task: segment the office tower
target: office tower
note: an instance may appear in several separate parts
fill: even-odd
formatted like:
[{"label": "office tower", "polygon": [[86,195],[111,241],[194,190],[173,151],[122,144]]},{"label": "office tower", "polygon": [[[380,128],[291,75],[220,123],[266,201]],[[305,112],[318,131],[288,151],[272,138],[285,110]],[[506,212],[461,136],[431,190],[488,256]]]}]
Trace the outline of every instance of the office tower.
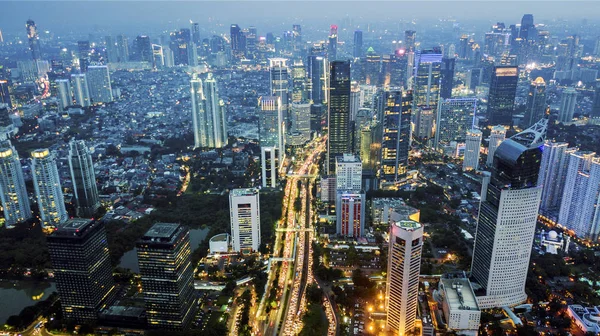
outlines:
[{"label": "office tower", "polygon": [[287,59],[281,58],[269,58],[270,69],[270,73],[271,95],[275,96],[280,98],[281,108],[284,120],[289,121],[289,113],[288,109],[289,99],[288,94],[289,88],[288,77]]},{"label": "office tower", "polygon": [[245,53],[245,37],[240,28],[237,24],[232,24],[230,28],[230,39],[231,49],[232,55],[234,59],[241,59]]},{"label": "office tower", "polygon": [[480,149],[482,137],[482,132],[476,129],[472,129],[467,131],[466,135],[465,154],[464,152],[463,168],[462,166],[463,171],[474,170],[478,170],[479,166]]},{"label": "office tower", "polygon": [[152,44],[152,51],[154,68],[155,66],[157,69],[161,69],[165,67],[165,58],[163,49],[162,45]]},{"label": "office tower", "polygon": [[216,81],[210,72],[204,82],[194,74],[191,80],[191,96],[194,138],[194,148],[221,148],[227,144],[227,128],[226,123],[225,110],[219,98]]},{"label": "office tower", "polygon": [[262,187],[267,188],[265,187],[276,188],[278,185],[278,175],[280,164],[280,155],[278,147],[261,147],[261,177]]},{"label": "office tower", "polygon": [[118,54],[118,49],[116,44],[114,41],[112,36],[105,36],[106,54],[108,63],[114,63],[118,62],[119,59]]},{"label": "office tower", "polygon": [[232,244],[234,252],[243,252],[258,251],[261,242],[260,225],[259,193],[257,189],[246,188],[248,189],[234,189],[230,191],[229,196],[231,228]]},{"label": "office tower", "polygon": [[540,213],[548,217],[556,218],[561,205],[561,201],[563,197],[568,170],[570,158],[577,150],[576,148],[569,148],[568,143],[562,142],[555,142],[545,141],[542,151],[543,153],[540,167],[540,171],[537,184],[543,186],[540,207]]},{"label": "office tower", "polygon": [[41,58],[41,52],[39,42],[39,36],[36,25],[34,21],[30,19],[26,24],[26,30],[28,39],[29,47],[33,60],[37,60]]},{"label": "office tower", "polygon": [[442,54],[440,48],[428,50],[423,50],[417,53],[415,60],[414,87],[414,102],[415,106],[424,106],[436,109],[440,93],[440,83],[442,63]]},{"label": "office tower", "polygon": [[486,161],[486,165],[490,167],[492,166],[495,152],[499,145],[505,140],[506,134],[506,127],[499,125],[492,127],[489,140],[488,155]]},{"label": "office tower", "polygon": [[437,113],[438,112],[429,107],[421,106],[416,109],[414,136],[426,140],[431,138],[433,134],[433,130],[435,123],[435,118]]},{"label": "office tower", "polygon": [[5,222],[6,228],[14,228],[17,223],[27,220],[31,217],[31,211],[22,168],[18,155],[15,149],[7,139],[0,143],[0,196],[4,213]]},{"label": "office tower", "polygon": [[32,152],[32,168],[33,182],[40,212],[41,223],[43,227],[55,227],[62,223],[68,219],[68,215],[65,208],[65,204],[60,182],[60,177],[58,171],[55,154],[46,149],[39,149]]},{"label": "office tower", "polygon": [[[371,118],[357,130],[358,141],[356,146],[363,165],[363,171],[365,172],[374,174],[380,162],[381,157],[382,141],[381,135],[382,129],[382,123],[378,120],[374,120]],[[402,166],[400,166],[398,170],[401,170]],[[410,130],[410,126],[406,127]]]},{"label": "office tower", "polygon": [[[594,96],[592,104],[592,109],[590,115],[591,118],[597,122],[600,117],[600,81],[596,81],[596,84]],[[0,79],[0,91],[2,86],[2,82]],[[0,93],[0,97],[2,93],[0,92]]]},{"label": "office tower", "polygon": [[442,58],[441,69],[440,92],[440,99],[447,99],[452,97],[452,90],[454,83],[455,61],[457,60],[453,57],[449,58]]},{"label": "office tower", "polygon": [[358,238],[364,236],[365,208],[365,204],[366,200],[365,193],[358,190],[337,190],[336,207],[336,214],[337,234],[342,236]]},{"label": "office tower", "polygon": [[346,154],[336,157],[335,165],[336,183],[336,190],[361,190],[362,186],[362,163],[359,157],[351,154]]},{"label": "office tower", "polygon": [[535,40],[537,36],[536,30],[534,24],[534,19],[532,14],[524,14],[521,21],[521,25],[520,29],[519,36],[521,39],[526,41],[529,40]]},{"label": "office tower", "polygon": [[388,270],[386,292],[387,329],[395,335],[403,336],[408,335],[413,331],[416,319],[417,311],[421,257],[423,242],[423,228],[421,224],[410,220],[398,220],[399,215],[393,212],[390,216],[389,248],[388,257]]},{"label": "office tower", "polygon": [[594,152],[588,152],[578,151],[570,155],[569,160],[566,179],[558,219],[558,223],[575,232],[578,237],[593,240],[597,240],[600,227],[599,192],[600,194],[600,160],[596,157]]},{"label": "office tower", "polygon": [[281,106],[281,98],[273,96],[268,96],[259,98],[258,108],[259,122],[259,142],[261,147],[275,147],[279,149],[282,154],[284,147],[284,138],[283,138],[285,127]]},{"label": "office tower", "polygon": [[441,144],[447,144],[453,141],[462,142],[465,140],[466,133],[474,127],[474,120],[477,107],[477,98],[457,98],[453,99],[444,99],[439,102],[437,112],[437,120],[435,136],[435,149],[439,151]]},{"label": "office tower", "polygon": [[7,139],[17,134],[18,129],[15,126],[9,114],[9,105],[0,103],[0,139]]},{"label": "office tower", "polygon": [[31,61],[27,60],[29,61],[17,61],[17,66],[19,70],[20,74],[21,81],[33,83],[37,80],[38,80],[38,76],[37,61]]},{"label": "office tower", "polygon": [[292,103],[304,103],[308,101],[308,93],[306,85],[307,77],[306,69],[302,61],[303,60],[294,60],[292,68],[292,95],[291,99]]},{"label": "office tower", "polygon": [[76,104],[83,107],[87,107],[91,106],[90,93],[87,79],[86,74],[71,74],[71,83]]},{"label": "office tower", "polygon": [[9,87],[10,86],[8,80],[0,79],[0,104],[4,104],[8,105],[8,107],[12,108],[12,101],[10,96]]},{"label": "office tower", "polygon": [[86,72],[91,60],[91,51],[90,42],[88,41],[79,41],[77,42],[78,46],[78,55],[80,70],[83,74]]},{"label": "office tower", "polygon": [[98,312],[110,304],[115,293],[115,289],[106,234],[103,222],[80,218],[75,218],[69,220],[56,228],[47,238],[47,243],[57,289],[60,299],[64,319],[81,323],[90,323],[97,319]]},{"label": "office tower", "polygon": [[188,326],[196,311],[197,299],[193,285],[194,270],[191,260],[191,249],[188,229],[176,223],[155,223],[136,244],[137,253],[142,285],[142,291],[145,303],[148,326],[152,328],[182,330]]},{"label": "office tower", "polygon": [[89,218],[93,217],[95,213],[100,206],[95,174],[91,154],[88,148],[83,140],[71,140],[69,144],[69,163],[75,201],[77,216],[82,217]]},{"label": "office tower", "polygon": [[73,95],[71,89],[71,82],[67,79],[57,79],[56,82],[58,89],[58,94],[59,106],[61,111],[65,111],[67,107],[73,105]]},{"label": "office tower", "polygon": [[319,104],[311,104],[310,118],[311,126],[310,124],[311,130],[311,132],[315,133],[319,133],[322,131],[322,127],[325,122],[324,118],[326,117],[324,112],[325,108],[323,105]]},{"label": "office tower", "polygon": [[354,33],[353,55],[354,58],[359,58],[363,56],[363,32],[360,30],[356,30]]},{"label": "office tower", "polygon": [[370,85],[376,86],[380,84],[381,75],[382,71],[381,66],[381,56],[376,53],[372,47],[369,47],[366,53],[366,58],[364,59],[364,63],[363,70],[364,74],[365,84]]},{"label": "office tower", "polygon": [[249,27],[248,30],[244,30],[243,33],[245,34],[246,44],[246,55],[245,53],[246,58],[250,59],[254,59],[257,51],[257,43],[258,45],[257,39],[258,41],[257,31],[256,27]]},{"label": "office tower", "polygon": [[401,91],[396,89],[382,92],[382,101],[384,105],[382,122],[383,134],[381,145],[381,174],[380,178],[382,184],[395,184],[400,178],[404,177],[407,171],[410,145],[412,106],[413,101],[412,91]]},{"label": "office tower", "polygon": [[528,127],[532,125],[539,120],[543,118],[547,107],[545,89],[546,91],[546,84],[542,77],[537,78],[531,82],[527,99],[527,103],[526,107],[525,116],[526,119],[525,126]]},{"label": "office tower", "polygon": [[567,122],[571,122],[573,118],[575,109],[577,102],[577,98],[578,94],[576,90],[572,87],[568,87],[562,92],[558,120],[560,122],[566,123]]},{"label": "office tower", "polygon": [[350,61],[335,61],[330,64],[329,94],[328,117],[328,127],[329,127],[327,160],[328,174],[331,174],[335,168],[335,158],[346,153],[351,153],[351,138],[350,111]]},{"label": "office tower", "polygon": [[514,109],[514,104],[518,80],[518,67],[514,66],[494,66],[492,73],[489,89],[488,108],[488,116],[489,124],[498,125],[511,126]]},{"label": "office tower", "polygon": [[542,152],[540,146],[545,136],[547,120],[543,119],[528,129],[502,142],[495,152],[490,182],[487,186],[485,201],[481,201],[473,253],[472,276],[481,287],[485,294],[476,298],[481,309],[516,305],[526,300],[525,285],[537,219],[542,187],[537,185]]},{"label": "office tower", "polygon": [[468,49],[469,35],[465,34],[463,34],[460,38],[459,43],[458,50],[457,54],[460,59],[468,59]]},{"label": "office tower", "polygon": [[301,25],[297,24],[293,24],[292,34],[292,38],[294,47],[294,51],[297,52],[301,50],[302,46],[302,34]]},{"label": "office tower", "polygon": [[165,45],[166,46],[162,46],[163,53],[164,59],[164,63],[165,67],[170,68],[175,66],[175,61],[174,56],[175,58],[173,51],[170,47]]},{"label": "office tower", "polygon": [[191,42],[190,40],[191,38],[189,29],[180,29],[179,31],[171,32],[169,36],[169,47],[173,53],[174,65],[189,65],[190,57],[190,51],[189,50]]},{"label": "office tower", "polygon": [[405,40],[405,46],[407,51],[415,51],[416,33],[416,31],[410,30],[406,30],[405,33],[404,42]]},{"label": "office tower", "polygon": [[152,45],[149,36],[140,35],[135,38],[133,45],[133,49],[136,60],[142,62],[148,62],[153,63]]},{"label": "office tower", "polygon": [[287,143],[292,146],[300,146],[306,144],[310,139],[310,122],[311,104],[305,103],[292,103],[291,106],[289,116],[289,124],[288,139]]},{"label": "office tower", "polygon": [[[408,79],[407,77],[410,72],[408,69],[408,53],[403,49],[397,49],[394,54],[389,55],[389,67],[384,67],[383,71],[385,75],[385,78],[383,82],[383,85],[391,87],[408,87]],[[385,61],[383,64],[385,65]]]},{"label": "office tower", "polygon": [[191,22],[191,26],[192,42],[196,44],[196,45],[200,45],[201,42],[200,37],[200,31],[199,24],[194,22]]},{"label": "office tower", "polygon": [[128,62],[129,60],[129,49],[128,40],[126,36],[122,35],[118,35],[117,38],[117,53],[118,61],[121,62]]},{"label": "office tower", "polygon": [[108,103],[113,101],[113,97],[111,84],[109,71],[107,66],[103,65],[99,65],[95,66],[88,66],[87,72],[85,76],[87,80],[91,101],[94,103]]},{"label": "office tower", "polygon": [[328,38],[328,47],[327,52],[329,61],[332,61],[337,60],[337,55],[338,33],[338,26],[336,25],[331,25],[330,28],[330,34]]},{"label": "office tower", "polygon": [[328,85],[329,81],[328,77],[329,73],[329,68],[327,59],[321,56],[311,55],[308,58],[308,82],[309,86],[308,88],[310,100],[315,104],[326,104],[328,100]]}]

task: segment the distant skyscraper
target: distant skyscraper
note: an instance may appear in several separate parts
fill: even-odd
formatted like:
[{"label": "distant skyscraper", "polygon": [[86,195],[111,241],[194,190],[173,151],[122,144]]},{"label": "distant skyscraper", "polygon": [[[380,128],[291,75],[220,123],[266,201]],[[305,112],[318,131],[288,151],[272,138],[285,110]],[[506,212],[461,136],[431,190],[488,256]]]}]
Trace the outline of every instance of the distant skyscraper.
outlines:
[{"label": "distant skyscraper", "polygon": [[286,127],[289,122],[289,74],[286,62],[287,62],[287,59],[281,58],[269,58],[270,69],[270,73],[271,95],[275,96],[280,98],[281,108],[283,116],[286,121]]},{"label": "distant skyscraper", "polygon": [[121,62],[128,62],[129,60],[129,50],[128,39],[126,36],[122,35],[118,35],[117,38],[117,51],[118,61]]},{"label": "distant skyscraper", "polygon": [[191,26],[192,40],[196,45],[200,45],[201,42],[200,37],[200,31],[199,24],[194,22],[191,22]]},{"label": "distant skyscraper", "polygon": [[485,201],[481,201],[473,253],[472,276],[483,289],[485,294],[476,298],[481,309],[516,305],[526,300],[525,285],[537,219],[542,187],[537,185],[542,151],[540,147],[545,135],[547,120],[542,120],[526,130],[502,142],[495,152],[490,183],[487,186]]},{"label": "distant skyscraper", "polygon": [[301,48],[302,50],[302,34],[301,25],[297,24],[294,24],[293,27],[292,34],[294,46],[294,51],[300,51]]},{"label": "distant skyscraper", "polygon": [[440,93],[440,99],[447,99],[452,97],[452,90],[454,83],[455,61],[457,60],[453,57],[449,58],[442,58],[441,70]]},{"label": "distant skyscraper", "polygon": [[165,58],[163,46],[155,44],[152,44],[153,63],[154,65],[157,69],[161,69],[165,67]]},{"label": "distant skyscraper", "polygon": [[90,42],[88,41],[79,41],[77,42],[78,46],[78,54],[80,70],[83,74],[86,72],[91,60],[91,51]]},{"label": "distant skyscraper", "polygon": [[87,79],[86,74],[71,74],[71,83],[76,104],[83,107],[87,107],[91,106],[91,100],[88,83]]},{"label": "distant skyscraper", "polygon": [[310,122],[311,104],[304,103],[292,103],[291,106],[289,116],[289,127],[287,143],[292,146],[302,146],[310,140]]},{"label": "distant skyscraper", "polygon": [[135,58],[137,61],[153,63],[153,59],[152,46],[149,36],[144,35],[140,35],[135,38],[133,45],[133,49]]},{"label": "distant skyscraper", "polygon": [[115,293],[115,289],[106,234],[103,222],[79,218],[69,220],[55,229],[47,238],[47,243],[57,289],[59,295],[64,319],[81,323],[87,323],[94,322],[97,318],[99,311],[110,304],[112,297]]},{"label": "distant skyscraper", "polygon": [[118,49],[116,44],[113,39],[113,37],[109,35],[110,36],[105,36],[106,54],[108,63],[115,63],[119,61]]},{"label": "distant skyscraper", "polygon": [[[597,123],[600,118],[600,81],[597,81],[596,84],[595,92],[593,101],[592,106],[592,111],[591,109],[590,117],[596,121]],[[1,80],[0,79],[0,89],[2,85]],[[0,95],[1,97],[1,92]]]},{"label": "distant skyscraper", "polygon": [[416,35],[416,31],[410,30],[406,30],[405,33],[404,41],[406,48],[407,51],[415,51]]},{"label": "distant skyscraper", "polygon": [[58,171],[55,155],[47,149],[39,149],[32,152],[32,169],[33,181],[36,195],[40,212],[41,223],[45,227],[50,226],[55,227],[68,219],[68,215],[65,208],[65,204]]},{"label": "distant skyscraper", "polygon": [[353,58],[359,58],[363,56],[363,32],[360,30],[356,30],[354,33]]},{"label": "distant skyscraper", "polygon": [[464,152],[463,169],[464,171],[471,170],[478,170],[479,166],[480,149],[482,137],[482,132],[476,129],[472,129],[467,131],[466,135],[465,154]]},{"label": "distant skyscraper", "polygon": [[259,100],[258,112],[259,118],[259,142],[261,147],[276,147],[282,152],[284,148],[284,120],[281,107],[280,98],[273,96],[266,97],[261,97]]},{"label": "distant skyscraper", "polygon": [[0,104],[5,104],[12,108],[12,101],[10,95],[9,88],[9,84],[8,80],[2,79],[0,79]]},{"label": "distant skyscraper", "polygon": [[567,122],[571,122],[573,119],[575,109],[577,102],[577,98],[578,94],[576,90],[572,87],[568,87],[562,92],[560,105],[559,112],[558,121],[563,123]]},{"label": "distant skyscraper", "polygon": [[232,56],[237,59],[242,58],[245,53],[245,37],[240,28],[237,24],[232,24],[230,28],[230,40]]},{"label": "distant skyscraper", "polygon": [[413,100],[412,91],[402,91],[395,89],[382,92],[383,109],[384,109],[382,122],[383,130],[383,135],[381,145],[381,184],[393,184],[406,174],[408,165],[411,132],[412,100]]},{"label": "distant skyscraper", "polygon": [[327,59],[321,56],[311,55],[308,58],[308,80],[309,88],[308,86],[310,100],[315,104],[326,104],[328,96],[329,68]]},{"label": "distant skyscraper", "polygon": [[197,309],[197,298],[193,287],[194,275],[194,268],[191,262],[191,249],[188,229],[176,223],[155,223],[136,244],[137,253],[142,285],[142,292],[145,303],[148,326],[152,328],[181,330],[186,328],[194,316]]},{"label": "distant skyscraper", "polygon": [[330,34],[328,40],[328,57],[329,61],[333,61],[337,60],[337,55],[338,33],[338,26],[336,25],[331,25],[330,28]]},{"label": "distant skyscraper", "polygon": [[540,207],[540,213],[548,217],[557,218],[563,196],[571,154],[575,153],[577,149],[568,147],[568,143],[562,142],[554,142],[546,141],[543,147],[543,152],[538,180],[537,184],[543,186]]},{"label": "distant skyscraper", "polygon": [[388,260],[388,267],[386,296],[387,328],[393,335],[404,336],[408,335],[413,331],[417,315],[419,284],[419,278],[423,240],[423,228],[421,224],[408,220],[399,220],[399,214],[391,213],[390,226]]},{"label": "distant skyscraper", "polygon": [[371,46],[366,52],[366,56],[363,60],[363,68],[362,70],[364,74],[364,84],[376,86],[380,85],[382,77],[381,56],[376,53]]},{"label": "distant skyscraper", "polygon": [[506,134],[506,128],[500,125],[496,125],[491,130],[488,151],[488,155],[486,161],[486,165],[491,168],[495,152],[499,145],[505,140]]},{"label": "distant skyscraper", "polygon": [[14,228],[17,223],[27,220],[31,217],[31,211],[22,168],[18,155],[15,149],[9,141],[5,140],[0,143],[0,196],[4,213],[5,222],[6,228]]},{"label": "distant skyscraper", "polygon": [[113,101],[113,97],[110,76],[109,71],[107,66],[103,65],[96,66],[89,66],[86,74],[85,75],[87,80],[91,101],[94,103],[108,103]]},{"label": "distant skyscraper", "polygon": [[534,19],[532,14],[524,14],[521,21],[521,25],[519,35],[520,38],[524,40],[536,40],[537,36],[534,24]]},{"label": "distant skyscraper", "polygon": [[440,94],[440,85],[442,61],[442,55],[441,50],[435,49],[430,50],[423,50],[417,54],[415,59],[414,90],[414,104],[417,106],[424,106],[436,109]]},{"label": "distant skyscraper", "polygon": [[77,216],[91,218],[100,206],[95,174],[91,154],[83,140],[71,140],[69,152],[69,163],[75,201]]},{"label": "distant skyscraper", "polygon": [[531,82],[527,99],[527,102],[525,114],[526,121],[525,123],[525,127],[529,127],[539,120],[543,118],[547,107],[545,89],[546,91],[546,84],[542,77],[539,77],[535,79],[535,81]]},{"label": "distant skyscraper", "polygon": [[416,109],[415,124],[414,129],[413,136],[426,140],[431,138],[433,134],[433,128],[435,124],[435,118],[437,113],[431,107],[421,106]]},{"label": "distant skyscraper", "polygon": [[278,173],[280,165],[280,155],[278,147],[261,147],[261,173],[262,187],[276,188],[278,185]]},{"label": "distant skyscraper", "polygon": [[57,79],[56,82],[58,89],[58,94],[59,106],[62,111],[66,110],[66,107],[73,105],[73,96],[71,88],[71,82],[67,79]]},{"label": "distant skyscraper", "polygon": [[232,243],[234,252],[243,252],[258,251],[261,242],[260,223],[259,193],[257,189],[234,189],[230,191],[229,197],[231,228]]},{"label": "distant skyscraper", "polygon": [[328,113],[328,125],[329,129],[327,158],[328,172],[330,174],[335,170],[335,158],[346,153],[351,153],[351,146],[350,107],[350,86],[351,82],[350,77],[350,61],[335,61],[330,64],[329,98]]},{"label": "distant skyscraper", "polygon": [[307,79],[307,72],[302,60],[294,60],[292,68],[292,92],[291,103],[303,103],[308,102]]},{"label": "distant skyscraper", "polygon": [[452,141],[456,141],[460,142],[465,141],[466,133],[474,127],[474,120],[477,107],[477,98],[457,98],[455,99],[444,99],[439,102],[437,112],[437,125],[435,135],[435,149],[439,150],[441,144],[446,144]]},{"label": "distant skyscraper", "polygon": [[227,144],[227,128],[224,107],[219,99],[216,81],[210,72],[204,82],[194,75],[191,81],[191,93],[193,122],[194,132],[195,148],[205,147],[214,148],[221,148]]},{"label": "distant skyscraper", "polygon": [[29,45],[29,49],[31,53],[33,60],[37,60],[41,58],[41,52],[39,42],[39,36],[36,25],[34,21],[30,19],[26,24],[26,28]]},{"label": "distant skyscraper", "polygon": [[514,109],[514,104],[518,80],[518,67],[514,66],[494,66],[489,89],[488,108],[488,116],[489,124],[495,125],[498,124],[506,126],[511,126]]}]

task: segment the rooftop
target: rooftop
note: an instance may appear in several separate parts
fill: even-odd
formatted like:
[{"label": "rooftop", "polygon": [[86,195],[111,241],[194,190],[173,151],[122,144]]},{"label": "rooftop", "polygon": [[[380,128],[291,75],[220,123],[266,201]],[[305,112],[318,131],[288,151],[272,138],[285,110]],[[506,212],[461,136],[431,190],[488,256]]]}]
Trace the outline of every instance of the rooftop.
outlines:
[{"label": "rooftop", "polygon": [[66,222],[59,226],[58,230],[79,230],[86,226],[94,221],[90,219],[78,218],[73,218],[66,221]]},{"label": "rooftop", "polygon": [[445,299],[448,303],[451,310],[479,310],[474,292],[471,287],[470,282],[467,278],[443,278],[441,281],[443,285],[445,295]]},{"label": "rooftop", "polygon": [[176,223],[155,223],[146,233],[143,238],[168,238],[172,236],[179,227],[180,225]]},{"label": "rooftop", "polygon": [[218,234],[214,236],[211,238],[210,239],[211,242],[220,242],[227,241],[229,236],[227,233],[221,233],[223,234]]},{"label": "rooftop", "polygon": [[239,189],[234,189],[230,191],[230,196],[253,196],[257,194],[258,194],[258,189],[250,188],[241,188]]},{"label": "rooftop", "polygon": [[422,225],[419,223],[415,221],[410,220],[406,220],[394,221],[392,219],[393,224],[398,227],[409,231],[413,231],[419,229]]}]

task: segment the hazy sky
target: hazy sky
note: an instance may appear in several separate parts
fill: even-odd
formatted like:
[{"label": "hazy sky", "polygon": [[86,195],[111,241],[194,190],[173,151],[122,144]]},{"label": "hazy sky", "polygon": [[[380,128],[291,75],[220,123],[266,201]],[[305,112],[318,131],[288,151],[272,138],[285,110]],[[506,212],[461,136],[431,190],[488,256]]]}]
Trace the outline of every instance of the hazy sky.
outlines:
[{"label": "hazy sky", "polygon": [[125,29],[129,27],[159,26],[170,29],[181,26],[191,20],[202,23],[210,20],[224,24],[237,23],[244,25],[268,23],[273,25],[284,22],[289,25],[295,22],[335,21],[348,16],[356,20],[396,19],[401,20],[447,17],[452,17],[459,20],[476,19],[519,22],[523,13],[533,13],[537,22],[548,21],[560,18],[570,19],[574,18],[596,20],[600,12],[600,1],[455,1],[288,1],[284,0],[276,1],[116,1],[0,1],[0,29],[6,32],[12,32],[24,30],[25,21],[30,18],[35,20],[39,28],[58,31],[73,30],[90,30],[94,27],[104,29]]}]

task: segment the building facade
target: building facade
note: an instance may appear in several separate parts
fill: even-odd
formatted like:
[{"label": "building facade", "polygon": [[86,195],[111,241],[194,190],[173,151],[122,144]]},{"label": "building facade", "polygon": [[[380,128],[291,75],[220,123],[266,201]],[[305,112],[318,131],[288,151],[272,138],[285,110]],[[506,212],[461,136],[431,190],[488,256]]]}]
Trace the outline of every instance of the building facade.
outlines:
[{"label": "building facade", "polygon": [[480,150],[481,147],[482,133],[480,130],[475,129],[471,129],[466,133],[465,154],[464,152],[463,169],[464,171],[473,170],[478,170],[479,166]]},{"label": "building facade", "polygon": [[61,186],[55,155],[47,149],[39,149],[32,152],[32,168],[33,182],[38,203],[41,222],[43,227],[55,227],[64,222],[68,219],[68,215],[65,206],[64,198]]},{"label": "building facade", "polygon": [[31,211],[22,168],[18,155],[15,149],[9,141],[5,140],[0,143],[0,196],[4,213],[5,224],[7,228],[14,228],[17,223],[27,220],[31,217]]},{"label": "building facade", "polygon": [[77,217],[91,218],[100,207],[100,203],[95,174],[91,153],[83,140],[72,140],[69,144],[69,163],[75,201]]},{"label": "building facade", "polygon": [[260,225],[259,193],[257,189],[233,189],[229,195],[232,247],[234,252],[243,252],[258,251],[261,242]]},{"label": "building facade", "polygon": [[350,93],[351,89],[350,72],[350,61],[335,61],[330,64],[328,119],[329,132],[327,143],[327,171],[330,175],[335,169],[335,158],[346,153],[351,153],[351,144],[352,136],[350,120]]}]

